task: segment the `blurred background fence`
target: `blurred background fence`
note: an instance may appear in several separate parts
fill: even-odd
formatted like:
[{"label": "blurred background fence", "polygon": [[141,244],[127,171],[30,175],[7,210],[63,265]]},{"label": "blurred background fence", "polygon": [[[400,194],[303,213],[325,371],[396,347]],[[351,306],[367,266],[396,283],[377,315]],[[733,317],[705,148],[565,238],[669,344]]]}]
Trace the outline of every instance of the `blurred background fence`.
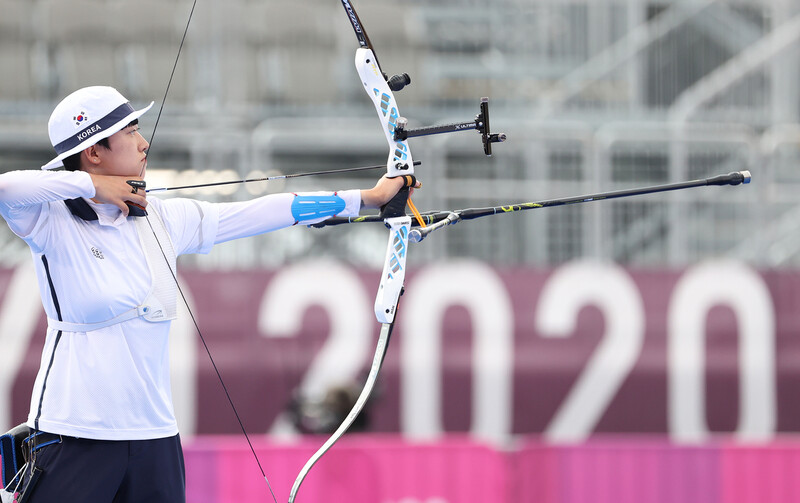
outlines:
[{"label": "blurred background fence", "polygon": [[[713,188],[533,212],[460,226],[421,247],[411,258],[419,263],[441,256],[471,256],[496,264],[552,265],[587,256],[634,266],[682,266],[710,256],[730,256],[764,268],[789,268],[800,262],[800,176],[796,167],[800,151],[798,50],[800,7],[789,1],[677,1],[371,0],[356,4],[387,73],[409,72],[413,84],[397,96],[402,112],[416,126],[471,119],[477,113],[479,97],[490,96],[493,128],[510,136],[491,159],[483,156],[475,133],[413,139],[412,145],[426,189],[418,192],[420,208],[441,209],[527,201],[685,180],[745,169],[753,173],[753,184],[745,189]],[[206,1],[198,4],[150,156],[149,187],[307,170],[378,164],[385,159],[386,144],[353,68],[354,36],[338,2],[318,0]],[[188,0],[0,0],[0,170],[36,168],[53,156],[46,134],[47,116],[60,99],[81,85],[115,85],[137,106],[162,99],[191,4]],[[209,257],[188,259],[200,267],[241,268],[278,265],[288,260],[322,254],[376,267],[382,262],[382,228],[354,228],[264,236],[222,247]],[[376,174],[230,187],[184,194],[222,202],[269,192],[369,186]],[[24,245],[5,229],[0,232],[0,261],[11,266],[28,255]],[[145,131],[152,130],[156,109],[142,120]]]},{"label": "blurred background fence", "polygon": [[[800,4],[791,0],[355,0],[385,72],[411,74],[412,85],[396,95],[402,113],[413,127],[472,119],[482,96],[489,96],[493,129],[510,137],[487,159],[474,132],[412,139],[411,143],[425,188],[414,194],[421,209],[446,209],[516,203],[688,180],[748,169],[754,178],[748,187],[714,187],[526,212],[461,224],[413,248],[409,286],[368,431],[402,435],[346,440],[339,462],[322,462],[306,490],[328,501],[428,502],[467,501],[796,501],[800,408],[796,404],[800,284]],[[338,0],[199,0],[152,149],[147,178],[149,188],[379,164],[386,158],[386,142],[352,65],[356,41]],[[335,382],[356,382],[368,362],[374,338],[369,302],[385,249],[386,231],[381,225],[354,225],[320,230],[294,229],[225,244],[206,257],[183,257],[185,287],[253,434],[299,433],[287,415],[303,393],[317,399]],[[56,102],[83,85],[114,85],[137,106],[158,102],[141,121],[146,138],[150,136],[192,4],[190,0],[0,0],[0,171],[37,168],[53,157],[46,122]],[[189,500],[262,500],[263,491],[241,444],[207,435],[237,433],[186,316],[173,325],[171,354],[176,412],[188,442]],[[0,225],[0,345],[7,363],[0,367],[0,425],[9,427],[25,417],[45,328],[26,245]],[[233,201],[273,192],[370,187],[375,173],[230,186],[178,193],[214,201]],[[282,497],[315,439],[288,447],[259,442]],[[482,459],[471,463],[447,437],[469,432],[463,446]],[[435,443],[428,451],[411,442],[421,438]],[[460,256],[474,261],[436,262]]]}]

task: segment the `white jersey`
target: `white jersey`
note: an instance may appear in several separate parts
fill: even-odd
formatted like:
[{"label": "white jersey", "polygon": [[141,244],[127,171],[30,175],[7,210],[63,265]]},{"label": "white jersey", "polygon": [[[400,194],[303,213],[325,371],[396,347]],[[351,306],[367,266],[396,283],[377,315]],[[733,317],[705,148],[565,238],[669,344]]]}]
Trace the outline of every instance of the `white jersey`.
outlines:
[{"label": "white jersey", "polygon": [[[124,217],[116,206],[93,203],[94,189],[89,175],[83,172],[21,171],[0,175],[0,212],[12,230],[31,247],[44,309],[49,319],[78,324],[105,322],[140,305],[154,285],[133,217]],[[171,397],[168,348],[169,321],[147,321],[140,316],[96,330],[71,331],[48,328],[40,368],[33,389],[28,425],[48,432],[77,437],[104,440],[136,440],[169,437],[178,433]],[[187,199],[148,199],[148,212],[160,215],[176,256],[188,253],[208,253],[214,244],[297,224],[291,210],[294,194],[277,194],[245,202],[214,204]],[[359,190],[338,192],[347,205],[339,216],[356,216],[360,208]],[[76,198],[95,220],[88,220],[66,206],[64,200]]]}]

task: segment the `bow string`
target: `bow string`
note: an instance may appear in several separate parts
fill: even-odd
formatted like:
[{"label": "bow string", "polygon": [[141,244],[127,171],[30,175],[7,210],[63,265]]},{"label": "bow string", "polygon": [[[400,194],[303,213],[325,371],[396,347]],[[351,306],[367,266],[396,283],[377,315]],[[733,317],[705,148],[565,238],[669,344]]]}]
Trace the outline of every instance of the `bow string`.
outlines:
[{"label": "bow string", "polygon": [[[271,485],[240,416],[200,328],[196,318],[178,281],[177,274],[173,269],[146,211],[138,206],[129,204],[130,214],[139,217],[144,217],[147,221],[155,239],[167,264],[171,274],[194,325],[203,346],[240,428],[263,478],[274,503],[278,502]],[[198,0],[193,0],[191,8],[165,90],[149,143],[148,156],[154,143],[155,136],[166,102],[193,16]],[[138,176],[141,178],[146,167],[146,162]]]}]

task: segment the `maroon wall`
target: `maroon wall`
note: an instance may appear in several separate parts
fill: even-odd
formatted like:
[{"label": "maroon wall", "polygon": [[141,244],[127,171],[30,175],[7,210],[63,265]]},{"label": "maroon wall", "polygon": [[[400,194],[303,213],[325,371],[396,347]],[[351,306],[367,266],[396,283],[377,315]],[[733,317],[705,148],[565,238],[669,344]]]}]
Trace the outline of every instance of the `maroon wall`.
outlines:
[{"label": "maroon wall", "polygon": [[[470,430],[484,436],[546,432],[556,438],[580,438],[594,432],[635,432],[668,433],[689,438],[711,432],[733,432],[759,439],[777,432],[800,432],[800,407],[796,398],[800,361],[800,272],[755,271],[741,264],[719,261],[684,270],[625,270],[597,264],[574,263],[552,270],[491,268],[475,262],[433,265],[411,272],[375,400],[371,404],[369,430],[422,436]],[[183,269],[181,281],[192,299],[194,315],[250,432],[268,432],[308,370],[320,362],[335,330],[343,348],[332,358],[334,371],[321,370],[316,382],[336,384],[335,372],[349,365],[367,370],[379,328],[370,311],[379,273],[310,262],[274,271],[209,272]],[[196,386],[196,433],[236,433],[237,427],[198,337],[192,334],[196,363],[188,366]],[[11,422],[24,420],[41,351],[45,319],[31,333],[28,351],[11,388]],[[13,270],[0,270],[0,302],[7,303],[9,295],[23,295],[21,287],[10,288]],[[272,329],[268,318],[292,319],[286,305],[299,309],[300,328]],[[195,391],[175,381],[175,396]]]}]

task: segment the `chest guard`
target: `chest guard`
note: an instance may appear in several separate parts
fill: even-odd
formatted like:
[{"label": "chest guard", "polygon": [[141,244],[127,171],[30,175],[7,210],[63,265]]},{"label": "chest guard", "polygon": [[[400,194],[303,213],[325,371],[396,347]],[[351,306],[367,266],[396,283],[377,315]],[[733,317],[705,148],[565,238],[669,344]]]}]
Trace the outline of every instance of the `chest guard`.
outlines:
[{"label": "chest guard", "polygon": [[149,293],[139,307],[142,311],[141,317],[148,321],[153,322],[172,320],[177,317],[177,288],[176,255],[170,238],[159,214],[155,211],[151,211],[148,217],[134,219],[140,243],[145,254],[151,277],[151,284]]},{"label": "chest guard", "polygon": [[172,242],[157,211],[150,211],[147,217],[137,217],[133,221],[149,269],[151,281],[149,292],[138,306],[132,308],[109,320],[91,323],[77,323],[48,319],[48,326],[52,329],[73,332],[87,332],[111,326],[138,317],[150,322],[159,322],[177,319],[177,301],[176,256]]}]

